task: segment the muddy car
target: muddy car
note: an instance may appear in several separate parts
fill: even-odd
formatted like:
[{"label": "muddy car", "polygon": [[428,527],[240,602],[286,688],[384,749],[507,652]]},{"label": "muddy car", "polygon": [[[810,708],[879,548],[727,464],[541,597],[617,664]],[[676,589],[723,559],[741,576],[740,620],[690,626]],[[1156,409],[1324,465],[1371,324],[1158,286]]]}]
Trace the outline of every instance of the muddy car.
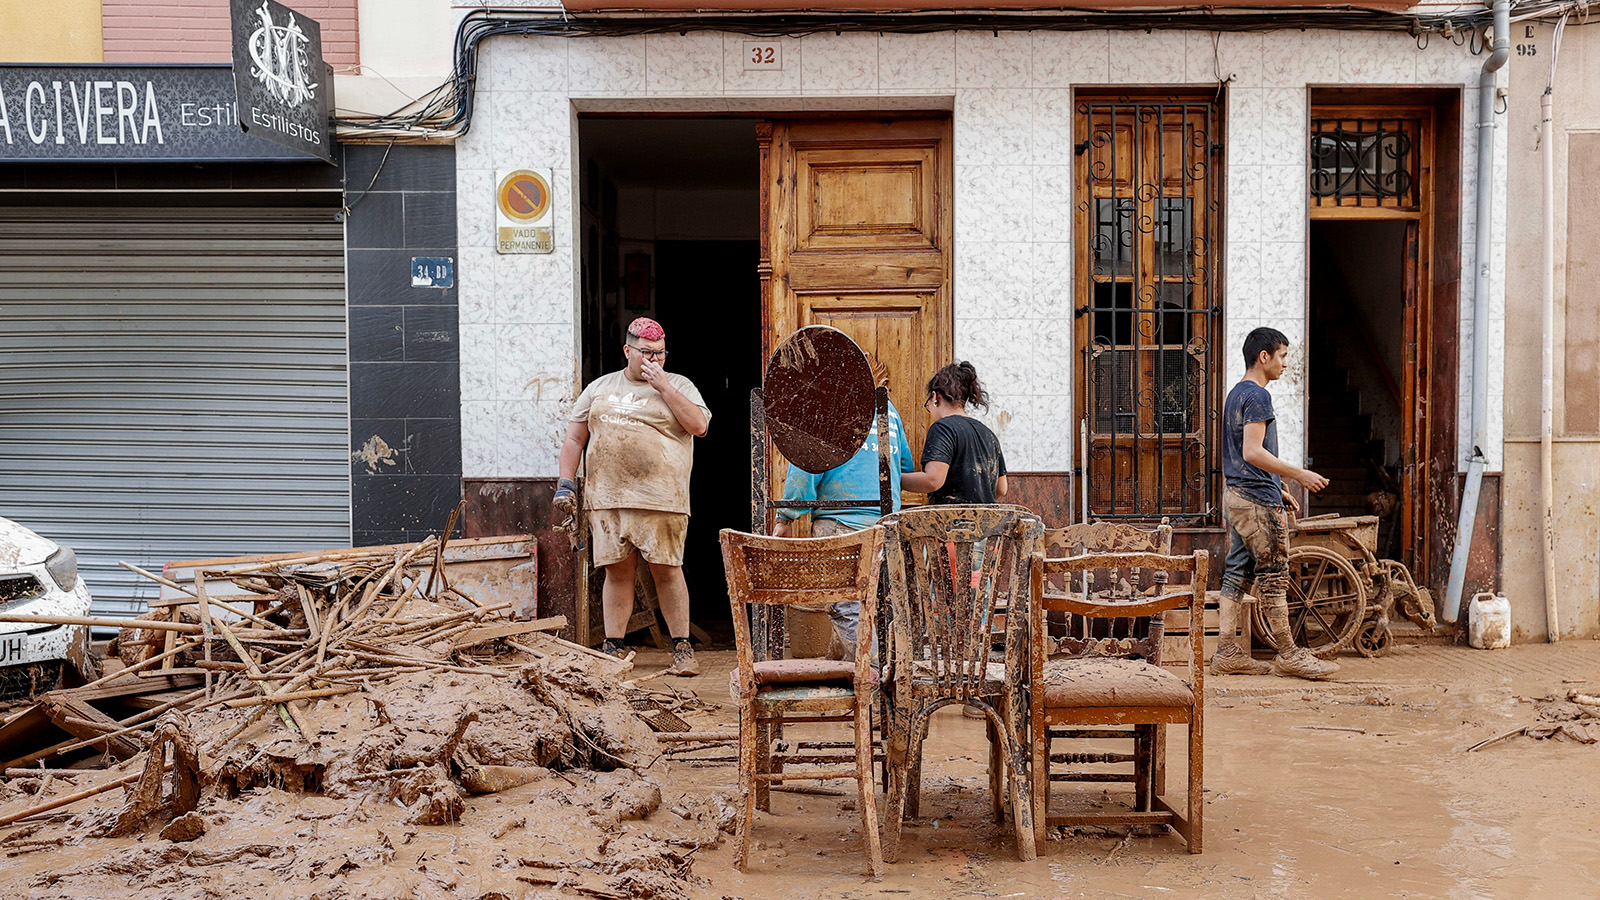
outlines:
[{"label": "muddy car", "polygon": [[[88,616],[91,604],[90,592],[79,576],[74,552],[7,519],[0,518],[0,613],[23,615]],[[27,696],[93,677],[87,625],[41,625],[0,622],[0,701]]]}]

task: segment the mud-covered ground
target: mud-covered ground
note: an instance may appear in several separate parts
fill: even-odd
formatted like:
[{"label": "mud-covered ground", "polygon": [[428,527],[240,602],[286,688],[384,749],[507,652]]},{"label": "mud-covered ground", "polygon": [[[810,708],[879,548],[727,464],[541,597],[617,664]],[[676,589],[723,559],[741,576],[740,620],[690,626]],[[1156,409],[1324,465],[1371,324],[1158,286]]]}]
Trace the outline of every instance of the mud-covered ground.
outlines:
[{"label": "mud-covered ground", "polygon": [[[26,835],[13,825],[0,831],[0,896],[125,898],[529,898],[630,896],[771,898],[1168,897],[1176,898],[1589,897],[1600,891],[1600,745],[1517,737],[1468,754],[1471,744],[1539,719],[1540,698],[1576,689],[1600,694],[1600,643],[1584,642],[1485,653],[1461,648],[1401,648],[1384,660],[1344,659],[1339,682],[1311,685],[1269,677],[1211,678],[1206,721],[1206,853],[1192,857],[1175,836],[1066,835],[1047,841],[1035,862],[1018,863],[1006,830],[989,822],[981,724],[950,710],[937,718],[926,756],[923,816],[906,827],[901,859],[880,882],[865,877],[858,818],[847,797],[774,794],[772,815],[758,814],[750,871],[736,872],[725,832],[736,771],[731,764],[658,760],[642,773],[553,770],[525,785],[467,797],[459,823],[411,826],[397,804],[257,789],[200,806],[206,832],[189,843],[163,840],[155,830],[125,838],[87,838],[62,831],[85,818],[86,801]],[[683,713],[696,731],[734,728],[726,686],[731,653],[701,653],[706,675],[660,681],[693,688],[720,708]],[[1182,741],[1173,741],[1168,786],[1182,790]],[[665,655],[647,652],[637,661],[641,674],[663,666]]]}]

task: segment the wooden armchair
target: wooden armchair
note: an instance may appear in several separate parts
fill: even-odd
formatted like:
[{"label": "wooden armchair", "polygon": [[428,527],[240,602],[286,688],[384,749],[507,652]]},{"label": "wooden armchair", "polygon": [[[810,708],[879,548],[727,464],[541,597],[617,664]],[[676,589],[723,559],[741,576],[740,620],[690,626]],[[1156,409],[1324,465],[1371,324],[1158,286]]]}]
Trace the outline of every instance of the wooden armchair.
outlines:
[{"label": "wooden armchair", "polygon": [[[735,630],[737,665],[729,678],[740,709],[740,811],[736,839],[736,865],[742,870],[747,865],[750,831],[758,802],[767,784],[789,780],[852,779],[858,781],[858,801],[871,875],[882,876],[884,868],[875,796],[871,711],[877,700],[877,676],[872,649],[884,528],[874,527],[857,532],[822,538],[772,538],[723,529],[720,536]],[[822,608],[844,601],[861,602],[855,661],[815,659],[758,659],[751,633],[749,606],[758,604]],[[817,767],[785,769],[773,763],[772,740],[783,723],[852,722],[854,727],[853,754],[805,756],[802,760]]]},{"label": "wooden armchair", "polygon": [[[1028,795],[1030,757],[1027,751],[1026,702],[1020,688],[1026,683],[1030,593],[1027,560],[1038,549],[1043,527],[1038,517],[1018,507],[980,506],[927,506],[884,517],[892,610],[887,674],[884,681],[889,857],[895,858],[904,814],[916,814],[919,804],[922,746],[932,714],[945,705],[961,703],[983,711],[990,745],[989,775],[995,820],[1003,820],[1002,786],[1007,780],[1020,860],[1036,857],[1031,800]],[[992,635],[997,610],[1009,608],[1002,662],[994,659]]]},{"label": "wooden armchair", "polygon": [[[1061,558],[1034,557],[1031,570],[1033,588],[1031,673],[1034,818],[1042,838],[1049,827],[1068,825],[1168,825],[1183,836],[1191,853],[1202,852],[1204,657],[1203,641],[1191,640],[1187,681],[1162,666],[1163,616],[1168,610],[1188,608],[1191,623],[1202,621],[1209,558],[1204,550],[1187,557],[1148,553],[1103,553]],[[1050,810],[1052,782],[1132,783],[1134,791],[1132,810],[1052,816]],[[1163,795],[1158,774],[1158,728],[1171,723],[1188,726],[1188,792],[1185,810]],[[1087,619],[1144,620],[1147,624],[1142,635],[1124,627],[1089,629],[1086,636],[1049,637],[1044,621],[1052,610]],[[1172,585],[1154,596],[1120,591],[1121,579],[1107,573],[1141,569],[1164,573],[1188,573],[1187,584]],[[1087,738],[1134,738],[1134,754],[1052,752],[1051,739],[1060,736]],[[1086,765],[1129,762],[1134,764],[1133,774],[1055,770],[1054,765]]]}]

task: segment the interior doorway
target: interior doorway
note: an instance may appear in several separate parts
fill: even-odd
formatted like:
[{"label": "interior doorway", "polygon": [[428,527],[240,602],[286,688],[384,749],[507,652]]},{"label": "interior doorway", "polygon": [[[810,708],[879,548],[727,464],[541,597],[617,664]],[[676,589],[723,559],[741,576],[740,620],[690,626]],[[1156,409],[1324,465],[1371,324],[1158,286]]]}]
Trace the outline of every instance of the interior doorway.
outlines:
[{"label": "interior doorway", "polygon": [[[715,641],[728,640],[730,615],[717,535],[722,527],[749,528],[749,395],[761,379],[763,320],[757,265],[760,227],[760,169],[754,119],[713,118],[584,117],[579,119],[582,319],[581,364],[583,382],[623,367],[622,345],[625,326],[639,315],[658,319],[668,334],[668,370],[688,377],[701,392],[713,416],[707,435],[696,442],[684,570],[690,592],[692,621]],[[590,590],[597,624],[600,573],[594,573]]]},{"label": "interior doorway", "polygon": [[1310,301],[1308,460],[1311,467],[1331,481],[1328,487],[1309,498],[1308,514],[1379,515],[1379,556],[1400,559],[1405,529],[1404,501],[1410,493],[1404,453],[1411,411],[1404,402],[1407,362],[1416,356],[1407,352],[1408,316],[1414,306],[1414,267],[1406,265],[1414,246],[1415,222],[1397,219],[1312,221],[1310,231]]}]

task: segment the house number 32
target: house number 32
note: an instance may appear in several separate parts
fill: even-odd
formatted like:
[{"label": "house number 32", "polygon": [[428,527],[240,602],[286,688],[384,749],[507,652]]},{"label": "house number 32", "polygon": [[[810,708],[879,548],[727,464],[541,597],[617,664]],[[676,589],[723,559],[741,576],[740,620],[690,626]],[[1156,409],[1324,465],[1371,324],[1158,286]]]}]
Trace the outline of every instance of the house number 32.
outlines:
[{"label": "house number 32", "polygon": [[747,41],[743,43],[744,51],[744,62],[743,69],[748,70],[769,70],[782,69],[782,44],[775,42],[767,42]]}]

